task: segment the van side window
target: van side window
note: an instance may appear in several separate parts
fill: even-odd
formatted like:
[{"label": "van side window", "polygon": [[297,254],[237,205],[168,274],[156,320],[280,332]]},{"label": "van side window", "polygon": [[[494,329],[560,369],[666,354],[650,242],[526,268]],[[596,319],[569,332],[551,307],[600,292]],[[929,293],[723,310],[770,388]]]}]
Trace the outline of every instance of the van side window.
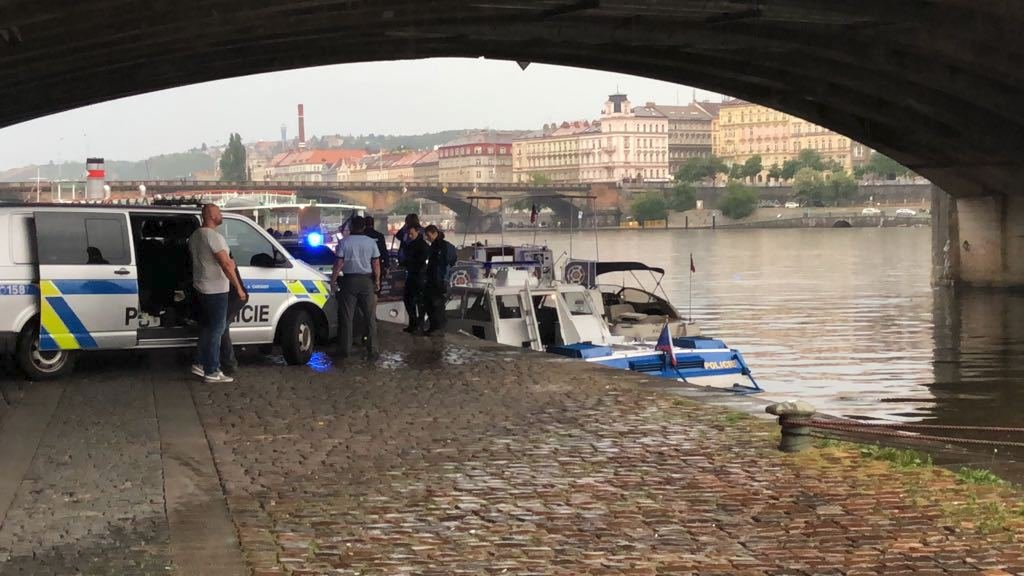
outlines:
[{"label": "van side window", "polygon": [[232,256],[238,266],[274,267],[274,255],[275,251],[273,245],[251,225],[243,220],[225,218],[218,230],[226,239]]},{"label": "van side window", "polygon": [[35,221],[39,263],[53,265],[131,265],[131,254],[129,249],[127,228],[124,216],[120,214],[72,213],[51,213],[41,212],[36,214]]}]

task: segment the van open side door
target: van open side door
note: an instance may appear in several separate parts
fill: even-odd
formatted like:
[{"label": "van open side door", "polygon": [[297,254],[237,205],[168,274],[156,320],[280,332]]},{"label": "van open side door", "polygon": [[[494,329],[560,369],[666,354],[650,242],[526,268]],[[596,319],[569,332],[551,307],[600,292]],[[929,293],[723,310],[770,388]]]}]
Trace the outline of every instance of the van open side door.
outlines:
[{"label": "van open side door", "polygon": [[34,213],[40,299],[40,349],[45,350],[103,349],[129,348],[136,345],[139,309],[138,280],[127,213],[117,211],[81,210],[54,211],[42,210]]}]

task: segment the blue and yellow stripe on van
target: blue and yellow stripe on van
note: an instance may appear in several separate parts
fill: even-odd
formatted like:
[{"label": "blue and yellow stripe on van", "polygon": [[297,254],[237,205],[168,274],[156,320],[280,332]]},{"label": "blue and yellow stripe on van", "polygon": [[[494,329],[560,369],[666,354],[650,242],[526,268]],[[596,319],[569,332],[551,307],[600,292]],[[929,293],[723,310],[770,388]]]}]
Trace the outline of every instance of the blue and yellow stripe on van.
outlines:
[{"label": "blue and yellow stripe on van", "polygon": [[309,299],[322,308],[326,305],[326,303],[330,296],[330,292],[328,288],[328,283],[320,280],[291,280],[285,281],[288,291],[300,299]]},{"label": "blue and yellow stripe on van", "polygon": [[54,281],[42,280],[40,284],[40,312],[41,316],[40,339],[40,349],[45,350],[68,350],[96,348],[97,344],[77,315],[68,304],[62,293]]},{"label": "blue and yellow stripe on van", "polygon": [[323,309],[331,295],[328,282],[319,280],[289,280],[285,281],[275,280],[244,280],[247,291],[251,294],[272,293],[289,293],[299,299],[310,300]]},{"label": "blue and yellow stripe on van", "polygon": [[40,349],[45,350],[65,350],[92,349],[98,347],[96,340],[66,300],[65,296],[118,294],[134,294],[138,292],[137,280],[42,280],[39,285],[40,301]]}]

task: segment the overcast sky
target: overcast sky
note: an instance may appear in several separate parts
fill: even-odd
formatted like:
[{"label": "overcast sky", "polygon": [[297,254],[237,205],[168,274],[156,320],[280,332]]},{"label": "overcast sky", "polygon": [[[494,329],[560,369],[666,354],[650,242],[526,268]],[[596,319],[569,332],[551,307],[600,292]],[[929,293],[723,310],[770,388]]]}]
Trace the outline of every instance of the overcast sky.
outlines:
[{"label": "overcast sky", "polygon": [[[597,117],[607,95],[618,90],[627,93],[634,105],[653,100],[661,104],[689,103],[693,94],[689,87],[621,74],[534,64],[524,72],[513,62],[477,59],[434,59],[424,60],[337,65],[237,78],[173,89],[100,104],[31,121],[0,130],[0,170],[27,164],[86,159],[92,155],[121,160],[136,160],[158,154],[182,151],[201,144],[225,143],[228,132],[239,131],[244,141],[279,139],[281,123],[287,124],[289,137],[297,134],[296,104],[305,104],[307,136],[330,134],[412,134],[462,128],[535,129],[547,122]],[[720,99],[719,95],[698,90],[697,99]]]}]

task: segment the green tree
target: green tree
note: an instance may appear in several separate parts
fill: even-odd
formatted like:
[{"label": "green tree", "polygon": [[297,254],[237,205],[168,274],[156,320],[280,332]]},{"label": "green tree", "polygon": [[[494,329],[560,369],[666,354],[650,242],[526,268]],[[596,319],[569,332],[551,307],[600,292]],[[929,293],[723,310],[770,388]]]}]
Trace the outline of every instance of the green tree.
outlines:
[{"label": "green tree", "polygon": [[812,149],[803,149],[798,153],[797,160],[801,165],[803,167],[811,168],[818,171],[822,171],[826,169],[824,161],[820,153]]},{"label": "green tree", "polygon": [[863,174],[870,174],[885,179],[892,180],[898,177],[905,177],[913,174],[910,170],[889,157],[877,152],[873,152],[870,157],[868,162],[863,169]]},{"label": "green tree", "polygon": [[669,192],[668,205],[671,210],[678,211],[684,211],[696,208],[696,192],[692,184],[679,182],[675,184],[671,191]]},{"label": "green tree", "polygon": [[414,198],[406,197],[398,201],[393,207],[390,213],[403,215],[413,213],[418,213],[419,209],[419,203]]},{"label": "green tree", "polygon": [[857,199],[859,192],[859,187],[857,181],[851,176],[843,172],[841,173],[833,173],[828,182],[829,196],[837,202],[850,203]]},{"label": "green tree", "polygon": [[782,174],[783,172],[782,168],[778,163],[774,163],[768,170],[768,178],[778,180],[782,178]]},{"label": "green tree", "polygon": [[536,185],[547,185],[552,183],[552,179],[549,174],[539,173],[530,173],[530,183]]},{"label": "green tree", "polygon": [[845,166],[841,163],[834,160],[830,159],[824,162],[825,169],[833,174],[846,174]]},{"label": "green tree", "polygon": [[744,166],[741,164],[733,164],[730,169],[729,174],[729,178],[732,180],[741,180],[744,176]]},{"label": "green tree", "polygon": [[747,178],[755,178],[764,170],[763,166],[762,157],[759,155],[754,155],[747,159],[743,165],[741,171],[741,176]]},{"label": "green tree", "polygon": [[633,201],[632,206],[632,211],[634,218],[641,222],[666,219],[668,214],[668,204],[663,198],[656,194],[648,193]]},{"label": "green tree", "polygon": [[675,177],[678,182],[687,183],[703,182],[714,178],[719,174],[727,174],[729,169],[721,158],[713,155],[706,157],[701,157],[689,158],[684,162],[676,173]]},{"label": "green tree", "polygon": [[758,199],[758,194],[756,190],[749,186],[733,181],[728,184],[726,191],[719,203],[719,207],[724,215],[733,219],[742,219],[752,214],[757,207]]},{"label": "green tree", "polygon": [[797,197],[806,202],[823,202],[830,198],[830,190],[821,171],[808,167],[800,169],[794,176],[792,185],[793,191]]},{"label": "green tree", "polygon": [[234,133],[229,136],[229,142],[220,159],[221,180],[231,182],[239,182],[248,180],[248,174],[246,156],[246,150],[238,133]]}]

